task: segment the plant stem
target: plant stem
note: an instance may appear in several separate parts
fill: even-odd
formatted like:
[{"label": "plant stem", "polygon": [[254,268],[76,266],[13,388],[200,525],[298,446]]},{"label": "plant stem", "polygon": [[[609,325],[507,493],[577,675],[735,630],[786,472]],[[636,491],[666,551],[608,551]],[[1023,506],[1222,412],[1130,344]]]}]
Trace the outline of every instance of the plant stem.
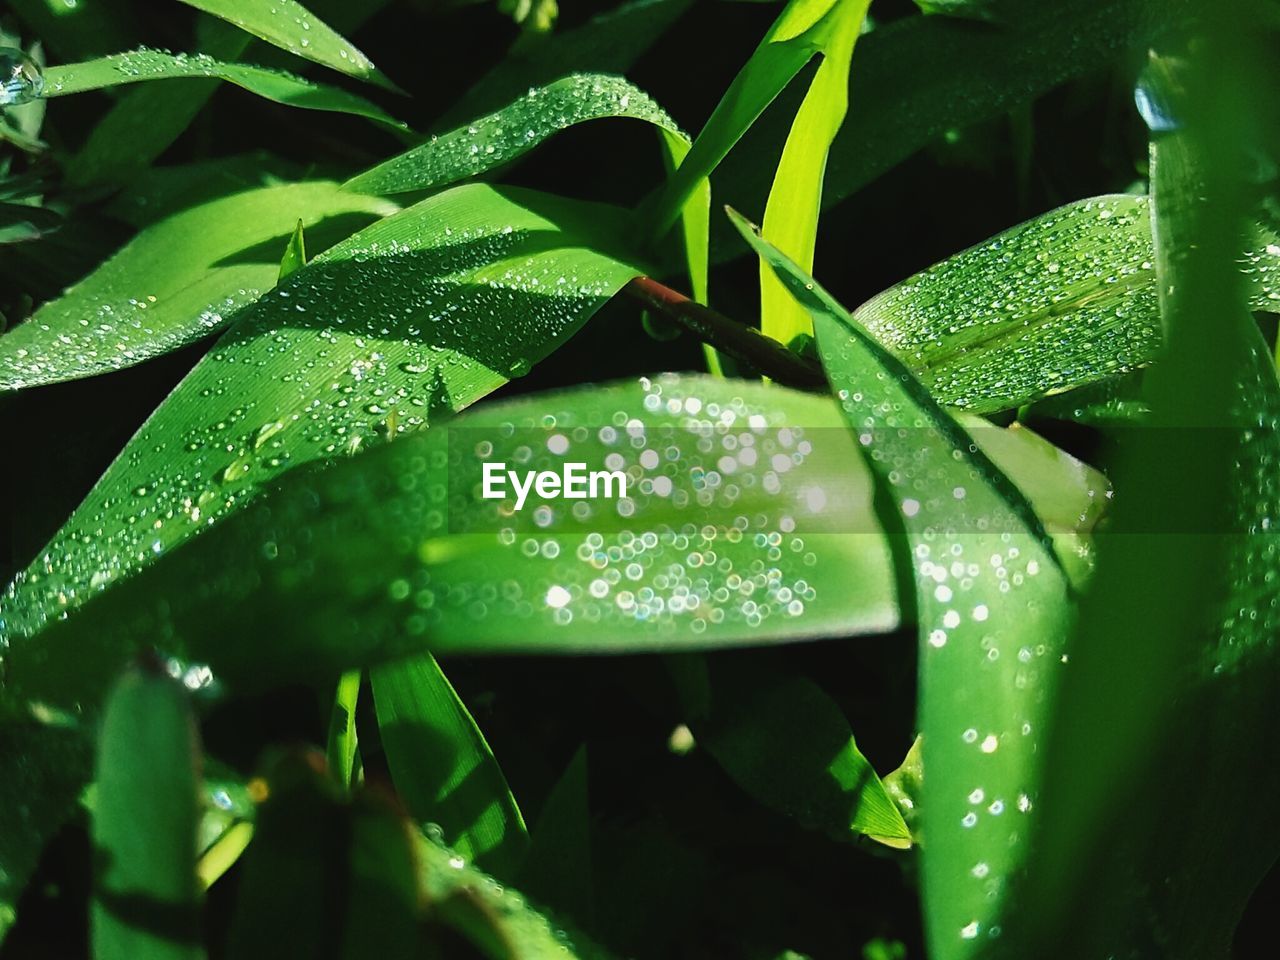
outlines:
[{"label": "plant stem", "polygon": [[779,342],[766,336],[756,329],[737,322],[648,277],[639,277],[627,283],[624,292],[673,321],[703,342],[736,359],[750,365],[775,382],[799,388],[825,388],[828,382],[820,366],[798,355]]}]

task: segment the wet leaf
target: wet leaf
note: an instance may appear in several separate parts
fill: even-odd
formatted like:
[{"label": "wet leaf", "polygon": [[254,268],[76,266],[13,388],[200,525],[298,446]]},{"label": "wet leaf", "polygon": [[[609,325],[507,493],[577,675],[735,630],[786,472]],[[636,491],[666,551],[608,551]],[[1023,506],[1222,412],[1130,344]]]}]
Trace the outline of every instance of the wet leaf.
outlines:
[{"label": "wet leaf", "polygon": [[397,211],[394,204],[348,193],[331,183],[317,182],[264,187],[191,207],[143,230],[105,263],[58,298],[46,303],[27,321],[0,337],[0,391],[14,390],[109,372],[167,352],[224,328],[232,316],[275,284],[283,241],[300,221],[313,231],[313,243],[338,240],[371,219]]},{"label": "wet leaf", "polygon": [[[191,545],[106,588],[92,605],[30,638],[15,638],[7,658],[9,692],[59,702],[92,702],[97,678],[138,643],[159,642],[176,654],[207,662],[233,687],[281,676],[330,676],[347,667],[421,650],[569,652],[704,648],[882,630],[896,625],[898,615],[888,550],[872,508],[870,479],[834,405],[826,398],[744,383],[672,376],[486,406],[420,436],[407,437],[322,472],[292,472],[271,500],[227,519]],[[484,462],[559,472],[567,460],[626,472],[627,496],[531,503],[517,513],[511,501],[478,497]],[[226,636],[273,635],[273,644],[227,644]]]},{"label": "wet leaf", "polygon": [[[855,319],[884,346],[897,355],[942,403],[978,413],[997,411],[1115,376],[1151,362],[1161,343],[1148,199],[1117,195],[1074,202],[1002,233],[890,288],[854,311]],[[1242,266],[1249,278],[1251,307],[1260,310],[1280,308],[1280,245],[1270,225],[1260,224]]]},{"label": "wet leaf", "polygon": [[736,218],[739,229],[812,316],[823,362],[871,468],[900,511],[912,557],[920,640],[921,682],[918,717],[928,787],[922,813],[925,841],[922,851],[926,931],[931,957],[975,957],[1000,931],[1001,907],[1024,863],[1029,814],[1039,800],[1041,727],[1059,675],[1062,644],[1072,621],[1068,582],[1041,523],[1023,497],[914,377],[816,283]]},{"label": "wet leaf", "polygon": [[[830,26],[824,33],[821,51],[822,60],[793,121],[776,170],[762,222],[762,235],[807,271],[812,269],[824,180],[830,147],[845,117],[850,87],[849,74],[855,43],[863,28],[870,0],[837,0],[832,9]],[[762,332],[785,345],[801,334],[813,334],[807,315],[763,263],[760,267]]]},{"label": "wet leaf", "polygon": [[468,711],[432,656],[427,654],[375,666],[370,673],[381,741],[398,795],[416,821],[435,824],[454,850],[501,876],[512,877],[526,849],[528,840],[523,817],[487,742]]},{"label": "wet leaf", "polygon": [[199,930],[200,890],[196,869],[198,812],[198,742],[188,697],[181,684],[163,672],[130,671],[114,687],[103,717],[94,800],[95,889],[91,920],[93,955],[100,960],[189,960],[205,956]]},{"label": "wet leaf", "polygon": [[344,74],[389,85],[372,63],[362,52],[295,0],[273,0],[268,4],[245,0],[179,0],[184,3],[231,23],[245,31],[297,56],[321,64]]},{"label": "wet leaf", "polygon": [[676,134],[680,129],[648,95],[621,77],[604,74],[574,74],[528,92],[502,109],[438,136],[351,179],[345,186],[368,193],[391,194],[424,190],[482,174],[529,151],[553,135],[573,125],[592,120],[617,117],[639,119]]},{"label": "wet leaf", "polygon": [[145,48],[138,49],[80,63],[51,66],[45,72],[45,96],[51,98],[138,82],[186,78],[218,79],[232,83],[268,100],[298,108],[347,113],[368,118],[398,129],[405,126],[371,102],[339,88],[319,84],[285,72],[246,64],[222,62],[206,54],[176,54]]}]

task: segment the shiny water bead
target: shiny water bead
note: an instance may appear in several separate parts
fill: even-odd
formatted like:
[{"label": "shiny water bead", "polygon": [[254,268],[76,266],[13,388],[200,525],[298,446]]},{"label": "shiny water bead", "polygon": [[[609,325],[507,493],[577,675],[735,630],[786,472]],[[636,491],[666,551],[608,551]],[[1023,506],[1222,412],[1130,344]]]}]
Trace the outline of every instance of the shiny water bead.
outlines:
[{"label": "shiny water bead", "polygon": [[0,106],[18,105],[30,102],[40,97],[44,87],[44,79],[39,65],[30,57],[18,49],[7,47],[0,47]]}]

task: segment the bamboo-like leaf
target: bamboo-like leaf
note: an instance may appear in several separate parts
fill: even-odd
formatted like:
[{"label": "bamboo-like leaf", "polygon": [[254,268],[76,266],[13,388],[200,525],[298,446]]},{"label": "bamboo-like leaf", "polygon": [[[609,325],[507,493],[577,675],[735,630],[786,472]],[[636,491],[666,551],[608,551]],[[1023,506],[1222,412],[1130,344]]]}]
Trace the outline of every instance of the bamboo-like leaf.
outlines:
[{"label": "bamboo-like leaf", "polygon": [[[1149,203],[1144,196],[1105,196],[1072,203],[1002,233],[908,279],[871,299],[853,313],[857,321],[884,346],[898,356],[941,402],[979,414],[1014,407],[1048,395],[1094,383],[1149,363],[1157,353],[1161,340]],[[1261,310],[1280,308],[1280,243],[1271,225],[1260,222],[1242,265],[1248,276],[1251,308]]]},{"label": "bamboo-like leaf", "polygon": [[424,190],[482,174],[527,152],[558,132],[576,124],[592,120],[617,117],[639,119],[678,135],[680,129],[649,96],[621,77],[604,74],[574,74],[528,92],[502,109],[438,136],[353,178],[346,184],[350,189],[377,194],[392,194]]},{"label": "bamboo-like leaf", "polygon": [[[890,555],[872,508],[870,479],[834,405],[826,398],[734,382],[673,377],[482,407],[446,427],[405,438],[322,472],[293,471],[269,504],[227,519],[190,546],[107,588],[91,606],[31,637],[15,637],[7,658],[10,693],[55,702],[92,702],[98,678],[147,635],[177,655],[208,662],[231,685],[257,684],[273,676],[329,676],[355,665],[420,650],[572,652],[700,648],[882,630],[897,623]],[[494,462],[556,472],[567,460],[615,466],[631,479],[624,498],[530,505],[520,515],[509,502],[478,498],[483,463]],[[273,644],[226,644],[225,637],[271,633]]]},{"label": "bamboo-like leaf", "polygon": [[405,126],[371,102],[339,88],[318,84],[289,73],[246,64],[222,62],[206,54],[176,54],[145,48],[134,50],[80,63],[51,66],[45,72],[45,97],[56,97],[140,82],[187,78],[217,79],[232,83],[268,100],[298,108],[347,113],[368,118],[398,129]]},{"label": "bamboo-like leaf", "polygon": [[434,659],[428,654],[375,666],[370,673],[381,739],[397,792],[415,820],[437,824],[451,848],[501,876],[512,877],[527,847],[527,833],[522,815],[499,766],[480,730]]},{"label": "bamboo-like leaf", "polygon": [[115,688],[105,709],[100,740],[93,817],[93,835],[97,865],[91,923],[93,954],[97,960],[189,960],[205,956],[199,937],[200,890],[196,869],[198,810],[197,737],[185,689],[167,674],[135,671],[126,674]]},{"label": "bamboo-like leaf", "polygon": [[312,231],[313,241],[332,243],[373,218],[396,212],[396,205],[348,193],[331,183],[318,182],[265,187],[205,203],[176,214],[142,231],[104,264],[57,299],[45,304],[27,321],[0,337],[0,391],[19,389],[109,372],[172,350],[223,328],[234,314],[275,284],[283,241],[300,221]]},{"label": "bamboo-like leaf", "polygon": [[873,470],[900,510],[913,558],[922,666],[919,714],[927,786],[922,857],[926,930],[931,956],[941,959],[976,955],[1002,921],[1002,908],[1023,866],[1027,816],[1039,800],[1042,721],[1060,672],[1061,648],[1072,619],[1066,577],[1040,523],[1022,496],[900,362],[887,352],[815,282],[736,218],[740,230],[812,316],[824,364]]},{"label": "bamboo-like leaf", "polygon": [[146,423],[54,542],[0,602],[0,632],[16,646],[44,621],[153,561],[234,509],[287,467],[337,457],[441,419],[517,376],[567,338],[628,279],[643,271],[619,251],[616,234],[622,211],[519,190],[470,185],[441,194],[367,228],[317,257],[254,304]]},{"label": "bamboo-like leaf", "polygon": [[[830,147],[845,117],[848,102],[849,72],[856,41],[862,30],[870,0],[837,0],[831,11],[831,23],[823,39],[822,60],[792,124],[773,180],[762,224],[762,235],[806,271],[812,270],[823,184]],[[813,334],[807,315],[764,264],[760,264],[762,332],[786,345],[801,334]]]},{"label": "bamboo-like leaf", "polygon": [[[1277,555],[1272,520],[1280,504],[1280,487],[1274,465],[1279,454],[1280,394],[1273,361],[1248,311],[1251,292],[1236,272],[1253,183],[1242,182],[1240,161],[1262,109],[1252,92],[1276,84],[1274,59],[1240,6],[1229,5],[1190,46],[1183,94],[1168,97],[1174,123],[1152,129],[1156,262],[1166,346],[1143,380],[1149,428],[1131,431],[1115,472],[1118,500],[1110,534],[1099,537],[1099,579],[1084,603],[1046,752],[1045,803],[1037,819],[1027,896],[1019,905],[1021,936],[1009,946],[1015,954],[1051,957],[1074,955],[1159,953],[1172,959],[1229,956],[1241,912],[1280,851],[1280,835],[1273,815],[1280,792],[1277,765],[1256,760],[1272,748],[1278,717],[1276,701]],[[1174,63],[1161,59],[1148,77],[1156,82]]]},{"label": "bamboo-like leaf", "polygon": [[184,3],[231,23],[245,31],[297,56],[321,64],[344,74],[389,85],[372,63],[362,52],[295,0],[273,0],[268,4],[247,0],[179,0]]},{"label": "bamboo-like leaf", "polygon": [[356,711],[363,674],[359,669],[341,674],[335,693],[326,753],[330,773],[341,786],[349,789],[354,782],[358,752],[358,738],[356,724]]},{"label": "bamboo-like leaf", "polygon": [[808,62],[825,48],[832,33],[844,19],[837,14],[849,0],[790,0],[747,63],[737,75],[697,137],[689,154],[648,208],[646,217],[655,237],[665,234],[675,221],[691,195],[719,164],[765,109]]},{"label": "bamboo-like leaf", "polygon": [[304,231],[304,223],[300,218],[287,244],[278,269],[278,280],[282,280],[302,267],[306,265],[307,259]]}]

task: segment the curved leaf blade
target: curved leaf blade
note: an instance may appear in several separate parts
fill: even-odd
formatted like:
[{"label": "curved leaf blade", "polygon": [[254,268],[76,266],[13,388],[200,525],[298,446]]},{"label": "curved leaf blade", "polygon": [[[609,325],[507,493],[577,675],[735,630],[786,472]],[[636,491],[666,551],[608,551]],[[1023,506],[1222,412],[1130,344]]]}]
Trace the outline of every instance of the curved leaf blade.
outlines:
[{"label": "curved leaf blade", "polygon": [[367,118],[397,129],[406,129],[405,125],[368,100],[338,88],[319,84],[285,72],[244,64],[223,62],[204,54],[176,54],[144,48],[79,63],[52,66],[45,70],[45,97],[55,97],[147,81],[187,78],[217,79],[232,83],[256,95],[280,104],[306,109],[346,113]]},{"label": "curved leaf blade", "polygon": [[220,18],[259,38],[301,58],[312,61],[353,77],[387,84],[372,62],[356,47],[295,0],[271,0],[270,4],[257,3],[252,0],[179,0],[187,5]]},{"label": "curved leaf blade", "polygon": [[522,155],[555,134],[578,123],[605,118],[630,118],[646,121],[665,131],[680,133],[673,120],[649,96],[623,78],[607,74],[575,74],[533,90],[503,108],[430,140],[347,181],[347,188],[375,194],[394,194],[434,188],[487,172]]},{"label": "curved leaf blade", "polygon": [[850,424],[868,453],[869,465],[897,502],[912,551],[920,632],[921,684],[919,715],[927,789],[923,813],[923,862],[926,932],[932,957],[976,957],[1001,931],[1002,907],[1024,862],[1028,815],[1039,800],[1042,717],[1061,670],[1059,656],[1071,619],[1067,579],[1041,525],[1022,496],[900,362],[888,353],[809,277],[736,218],[740,231],[812,316],[823,360]]},{"label": "curved leaf blade", "polygon": [[233,315],[274,285],[279,269],[279,249],[299,222],[321,237],[350,231],[370,218],[388,215],[399,209],[393,204],[351,194],[332,183],[319,182],[264,187],[197,205],[143,230],[104,264],[57,299],[45,304],[27,321],[0,337],[0,393],[110,372],[177,349],[224,327]]},{"label": "curved leaf blade", "polygon": [[[482,407],[448,425],[397,441],[323,471],[292,471],[269,501],[224,520],[191,544],[104,591],[87,608],[13,644],[5,660],[10,694],[58,703],[95,701],[99,677],[138,643],[159,641],[175,655],[208,662],[229,685],[255,685],[272,676],[329,678],[353,666],[422,651],[567,653],[707,648],[883,630],[896,625],[898,615],[888,548],[872,509],[870,479],[836,409],[828,399],[739,382],[673,377]],[[479,498],[483,462],[522,463],[555,471],[568,459],[616,465],[632,478],[625,498],[555,504],[513,517],[510,502]],[[224,641],[265,632],[275,637],[269,649]],[[707,485],[707,475],[732,468],[723,485]],[[577,438],[561,453],[557,436]]]}]

